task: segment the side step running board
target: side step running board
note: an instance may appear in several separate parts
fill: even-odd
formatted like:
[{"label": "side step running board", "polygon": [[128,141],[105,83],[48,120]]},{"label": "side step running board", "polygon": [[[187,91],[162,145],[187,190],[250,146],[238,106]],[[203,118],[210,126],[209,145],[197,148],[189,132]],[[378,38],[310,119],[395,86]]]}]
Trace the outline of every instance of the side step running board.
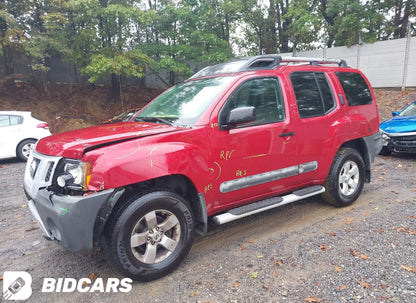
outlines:
[{"label": "side step running board", "polygon": [[322,186],[318,185],[291,192],[293,193],[283,196],[275,197],[239,207],[231,210],[226,213],[224,213],[214,216],[213,219],[216,224],[224,224],[247,216],[261,212],[281,206],[287,204],[291,203],[316,195],[323,193],[326,189]]}]

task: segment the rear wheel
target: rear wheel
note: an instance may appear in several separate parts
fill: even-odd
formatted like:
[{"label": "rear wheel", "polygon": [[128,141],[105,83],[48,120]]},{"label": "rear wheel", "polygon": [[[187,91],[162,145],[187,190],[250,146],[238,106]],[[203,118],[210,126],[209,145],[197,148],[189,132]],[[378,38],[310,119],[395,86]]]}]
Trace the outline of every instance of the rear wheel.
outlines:
[{"label": "rear wheel", "polygon": [[119,209],[107,228],[106,235],[107,253],[119,271],[125,275],[135,280],[147,281],[159,278],[173,271],[185,257],[191,248],[194,238],[194,221],[192,212],[184,199],[175,193],[164,191],[154,191],[141,196],[137,196],[127,201],[126,206]]},{"label": "rear wheel", "polygon": [[364,162],[360,154],[357,150],[350,148],[341,148],[337,153],[334,159],[329,173],[324,184],[324,185],[326,191],[322,194],[323,199],[328,203],[337,206],[347,206],[352,204],[359,196],[363,188],[365,175],[365,169]]},{"label": "rear wheel", "polygon": [[29,139],[25,140],[20,143],[19,144],[17,148],[17,155],[19,159],[23,161],[27,161],[29,157],[30,153],[35,147],[37,141],[33,139]]}]

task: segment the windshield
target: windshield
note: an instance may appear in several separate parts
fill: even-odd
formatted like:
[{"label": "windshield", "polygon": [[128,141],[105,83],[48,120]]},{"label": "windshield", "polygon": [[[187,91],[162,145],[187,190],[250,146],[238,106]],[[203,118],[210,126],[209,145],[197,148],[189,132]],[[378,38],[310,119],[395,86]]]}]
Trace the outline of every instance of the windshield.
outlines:
[{"label": "windshield", "polygon": [[173,87],[161,95],[153,101],[138,115],[132,120],[136,121],[142,121],[163,123],[181,126],[194,126],[203,113],[233,79],[235,78],[230,76],[228,77],[219,77],[192,81],[179,84]]},{"label": "windshield", "polygon": [[412,103],[402,111],[399,115],[400,116],[416,116],[416,103]]}]

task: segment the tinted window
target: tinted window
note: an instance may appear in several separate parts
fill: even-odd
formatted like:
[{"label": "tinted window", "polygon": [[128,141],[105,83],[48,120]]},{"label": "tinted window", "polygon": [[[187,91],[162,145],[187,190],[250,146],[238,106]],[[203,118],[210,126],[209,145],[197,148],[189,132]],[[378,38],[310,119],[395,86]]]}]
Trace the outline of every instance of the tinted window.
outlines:
[{"label": "tinted window", "polygon": [[331,89],[324,73],[320,72],[295,72],[290,75],[290,77],[295,94],[300,117],[305,118],[314,117],[323,115],[331,111],[335,107],[335,103]]},{"label": "tinted window", "polygon": [[225,124],[225,121],[230,111],[235,108],[251,106],[255,107],[256,111],[256,120],[250,123],[244,125],[244,126],[266,124],[281,121],[285,119],[284,106],[280,85],[277,78],[261,78],[259,79],[255,79],[249,80],[240,85],[233,93],[220,113],[220,118],[221,124]]},{"label": "tinted window", "polygon": [[353,106],[371,104],[372,102],[372,98],[369,87],[364,79],[360,74],[351,72],[337,72],[336,74],[343,87],[347,102],[349,106]]}]

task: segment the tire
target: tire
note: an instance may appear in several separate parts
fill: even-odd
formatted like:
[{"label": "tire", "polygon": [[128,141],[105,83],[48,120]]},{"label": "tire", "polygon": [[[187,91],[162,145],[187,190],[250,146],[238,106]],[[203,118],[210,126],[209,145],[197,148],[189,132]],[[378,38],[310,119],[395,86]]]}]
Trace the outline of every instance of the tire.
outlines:
[{"label": "tire", "polygon": [[188,253],[193,243],[194,237],[194,217],[190,208],[182,197],[169,191],[155,191],[139,196],[135,196],[128,200],[124,206],[119,209],[111,221],[105,233],[107,250],[107,255],[118,270],[126,276],[138,281],[150,281],[166,275],[171,272],[178,266]]},{"label": "tire", "polygon": [[26,162],[28,160],[30,153],[31,150],[33,150],[37,141],[38,140],[31,139],[27,139],[23,141],[19,143],[19,144],[16,151],[17,157],[21,160]]},{"label": "tire", "polygon": [[325,192],[321,195],[324,201],[332,205],[340,207],[347,206],[353,204],[359,196],[363,188],[365,176],[365,166],[361,155],[357,150],[350,148],[341,148],[337,153],[334,159],[329,173],[324,184]]}]

